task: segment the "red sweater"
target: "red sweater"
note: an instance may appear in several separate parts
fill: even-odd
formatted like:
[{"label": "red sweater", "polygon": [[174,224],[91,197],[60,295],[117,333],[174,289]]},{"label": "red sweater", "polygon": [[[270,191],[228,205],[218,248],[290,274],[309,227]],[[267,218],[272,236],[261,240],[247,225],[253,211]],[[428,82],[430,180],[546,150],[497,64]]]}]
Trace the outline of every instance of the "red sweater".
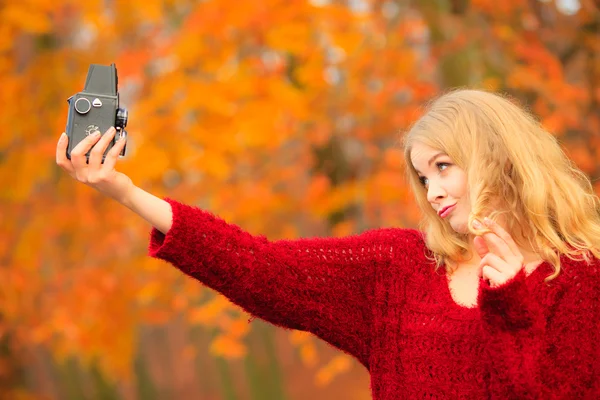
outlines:
[{"label": "red sweater", "polygon": [[478,307],[468,308],[459,305],[452,299],[445,274],[434,272],[434,263],[426,259],[427,250],[421,232],[412,229],[382,228],[343,238],[309,238],[271,241],[262,236],[254,236],[204,210],[165,198],[172,206],[173,224],[166,236],[153,227],[150,234],[149,255],[167,261],[185,273],[224,295],[252,315],[281,327],[308,331],[358,360],[370,373],[373,399],[543,399],[600,399],[600,305],[600,261],[588,264],[561,257],[562,271],[549,285],[542,282],[553,270],[545,261],[529,277],[522,272],[499,288],[492,288],[480,281]]}]

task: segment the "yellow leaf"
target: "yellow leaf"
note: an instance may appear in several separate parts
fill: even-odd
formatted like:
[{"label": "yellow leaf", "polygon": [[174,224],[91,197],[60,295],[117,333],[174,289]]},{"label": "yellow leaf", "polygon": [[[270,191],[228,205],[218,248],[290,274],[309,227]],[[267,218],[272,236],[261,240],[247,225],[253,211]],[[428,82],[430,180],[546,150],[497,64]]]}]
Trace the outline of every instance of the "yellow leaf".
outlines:
[{"label": "yellow leaf", "polygon": [[143,321],[149,324],[154,325],[159,325],[163,324],[169,320],[169,313],[163,310],[157,310],[154,309],[145,311],[142,316]]},{"label": "yellow leaf", "polygon": [[267,33],[266,38],[267,45],[275,49],[288,51],[292,53],[302,53],[311,48],[312,41],[310,29],[310,25],[303,23],[289,23],[274,27]]},{"label": "yellow leaf", "polygon": [[143,286],[139,291],[137,297],[138,301],[142,304],[147,304],[153,301],[158,295],[162,287],[162,282],[152,281]]},{"label": "yellow leaf", "polygon": [[237,359],[242,357],[246,355],[247,351],[246,346],[240,342],[235,338],[225,335],[218,335],[212,342],[210,346],[210,352],[212,355],[219,356],[230,359]]},{"label": "yellow leaf", "polygon": [[214,323],[217,318],[227,309],[230,303],[227,299],[223,296],[218,295],[208,302],[199,307],[192,309],[188,314],[188,321],[193,324],[210,324]]},{"label": "yellow leaf", "polygon": [[322,387],[328,384],[338,375],[349,370],[352,364],[350,357],[344,354],[335,357],[328,363],[324,367],[320,368],[316,375],[315,380],[316,385]]},{"label": "yellow leaf", "polygon": [[344,221],[337,224],[332,228],[332,235],[336,237],[342,237],[350,235],[354,233],[355,233],[355,222],[350,220],[346,221]]},{"label": "yellow leaf", "polygon": [[250,329],[250,325],[246,319],[239,319],[231,322],[228,327],[227,332],[230,336],[238,339],[244,337],[248,333]]},{"label": "yellow leaf", "polygon": [[223,180],[229,176],[230,176],[232,167],[231,163],[227,160],[225,155],[217,153],[213,151],[206,151],[200,158],[199,164],[203,165],[205,173],[210,176],[216,178],[214,179]]},{"label": "yellow leaf", "polygon": [[313,367],[318,361],[318,355],[315,347],[313,342],[309,342],[301,347],[300,351],[300,355],[303,365],[309,367]]},{"label": "yellow leaf", "polygon": [[0,15],[0,19],[1,23],[15,26],[23,31],[28,33],[39,34],[47,33],[51,29],[51,25],[49,15],[25,6],[21,3],[13,3],[5,6]]},{"label": "yellow leaf", "polygon": [[292,344],[297,346],[305,343],[310,340],[311,336],[311,334],[307,332],[303,331],[295,330],[289,334],[289,339]]}]

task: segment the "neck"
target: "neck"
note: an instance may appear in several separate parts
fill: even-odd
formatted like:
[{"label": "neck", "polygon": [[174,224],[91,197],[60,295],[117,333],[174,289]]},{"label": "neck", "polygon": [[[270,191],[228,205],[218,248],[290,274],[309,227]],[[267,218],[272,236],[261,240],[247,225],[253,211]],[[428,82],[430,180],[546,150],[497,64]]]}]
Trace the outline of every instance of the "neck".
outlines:
[{"label": "neck", "polygon": [[[472,246],[470,250],[471,257],[459,262],[453,262],[448,265],[454,270],[478,270],[481,260],[481,258]],[[519,247],[519,252],[523,255],[524,259],[524,263],[527,269],[529,270],[536,267],[538,265],[543,261],[539,254],[528,248]]]}]

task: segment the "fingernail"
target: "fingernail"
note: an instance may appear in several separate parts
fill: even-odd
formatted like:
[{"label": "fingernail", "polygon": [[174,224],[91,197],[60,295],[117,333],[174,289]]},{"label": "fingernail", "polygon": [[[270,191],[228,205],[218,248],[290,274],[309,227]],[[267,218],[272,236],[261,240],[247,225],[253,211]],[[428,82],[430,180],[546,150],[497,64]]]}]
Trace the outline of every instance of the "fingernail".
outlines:
[{"label": "fingernail", "polygon": [[493,222],[490,218],[485,217],[487,218],[484,218],[484,223],[489,226],[490,226],[494,223]]},{"label": "fingernail", "polygon": [[64,133],[62,133],[60,138],[59,141],[60,143],[64,142],[66,138],[66,134]]},{"label": "fingernail", "polygon": [[116,131],[115,127],[111,127],[110,129],[109,127],[109,133],[112,134],[115,132],[116,132]]},{"label": "fingernail", "polygon": [[478,229],[482,227],[482,225],[479,220],[475,219],[473,222],[473,228],[474,226],[477,230]]},{"label": "fingernail", "polygon": [[92,135],[94,137],[100,136],[101,133],[99,131],[95,131]]}]

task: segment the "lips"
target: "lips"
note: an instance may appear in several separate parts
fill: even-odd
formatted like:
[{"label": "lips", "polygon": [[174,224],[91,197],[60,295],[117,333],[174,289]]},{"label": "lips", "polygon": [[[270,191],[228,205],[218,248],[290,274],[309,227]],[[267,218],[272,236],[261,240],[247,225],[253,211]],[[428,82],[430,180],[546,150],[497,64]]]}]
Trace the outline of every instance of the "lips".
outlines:
[{"label": "lips", "polygon": [[456,205],[456,204],[448,206],[447,206],[441,209],[438,213],[439,216],[444,217],[446,216],[445,213]]}]

